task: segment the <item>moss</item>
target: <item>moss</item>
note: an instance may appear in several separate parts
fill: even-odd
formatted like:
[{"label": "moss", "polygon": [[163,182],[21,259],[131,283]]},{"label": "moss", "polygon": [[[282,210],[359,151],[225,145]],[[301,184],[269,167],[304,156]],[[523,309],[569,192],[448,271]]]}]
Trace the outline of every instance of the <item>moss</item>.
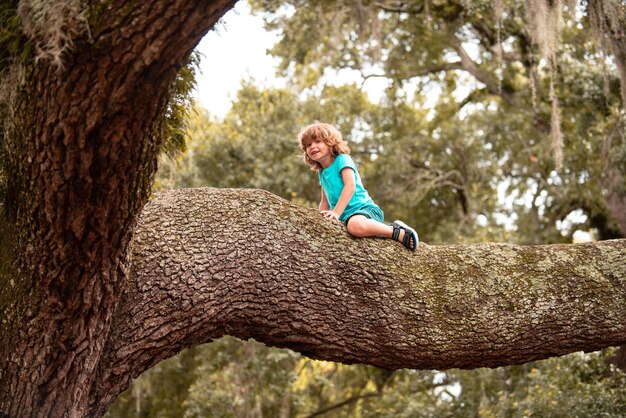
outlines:
[{"label": "moss", "polygon": [[88,25],[86,17],[87,12],[86,7],[80,0],[67,0],[52,2],[45,0],[32,0],[27,3],[21,3],[18,7],[18,13],[22,20],[22,30],[35,44],[37,48],[37,58],[42,59],[48,59],[60,66],[62,62],[62,54],[71,48],[74,39],[79,35],[88,32]]}]

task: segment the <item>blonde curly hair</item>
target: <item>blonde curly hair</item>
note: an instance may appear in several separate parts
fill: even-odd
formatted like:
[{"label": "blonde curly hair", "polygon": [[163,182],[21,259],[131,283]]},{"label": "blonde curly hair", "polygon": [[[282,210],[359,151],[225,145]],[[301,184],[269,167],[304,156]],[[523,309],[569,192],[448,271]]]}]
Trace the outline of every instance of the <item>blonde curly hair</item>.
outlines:
[{"label": "blonde curly hair", "polygon": [[313,171],[319,171],[323,168],[320,163],[311,159],[306,152],[306,146],[315,141],[321,140],[329,147],[331,154],[335,157],[340,154],[350,154],[350,149],[346,141],[344,141],[341,134],[336,128],[329,124],[320,122],[303,127],[298,134],[298,138],[303,160],[306,164],[310,166]]}]

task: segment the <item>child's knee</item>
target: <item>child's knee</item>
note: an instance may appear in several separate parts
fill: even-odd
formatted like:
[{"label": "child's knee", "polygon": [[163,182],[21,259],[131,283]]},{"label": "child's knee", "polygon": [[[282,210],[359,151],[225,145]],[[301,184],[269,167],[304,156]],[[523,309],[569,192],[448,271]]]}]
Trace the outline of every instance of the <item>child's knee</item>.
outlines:
[{"label": "child's knee", "polygon": [[348,232],[352,235],[359,237],[366,233],[366,226],[364,221],[358,217],[352,217],[348,223],[347,228]]}]

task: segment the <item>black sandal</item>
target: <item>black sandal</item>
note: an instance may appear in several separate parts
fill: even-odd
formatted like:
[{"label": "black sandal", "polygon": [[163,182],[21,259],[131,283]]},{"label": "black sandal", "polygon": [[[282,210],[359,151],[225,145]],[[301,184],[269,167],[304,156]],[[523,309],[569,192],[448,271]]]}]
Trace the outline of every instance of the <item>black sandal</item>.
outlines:
[{"label": "black sandal", "polygon": [[[404,230],[405,232],[404,236],[401,242],[406,248],[415,251],[419,243],[418,235],[415,230],[407,225],[403,221],[395,220],[391,225],[393,228],[392,239],[399,241],[400,230]],[[414,243],[411,246],[411,240]]]}]

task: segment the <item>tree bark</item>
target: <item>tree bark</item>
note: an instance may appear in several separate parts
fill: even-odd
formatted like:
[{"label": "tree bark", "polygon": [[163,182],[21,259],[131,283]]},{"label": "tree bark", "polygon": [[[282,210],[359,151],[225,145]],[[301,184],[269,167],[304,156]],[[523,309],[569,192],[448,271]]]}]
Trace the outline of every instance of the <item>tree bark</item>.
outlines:
[{"label": "tree bark", "polygon": [[90,5],[90,34],[73,41],[74,49],[64,55],[62,68],[44,59],[25,65],[25,82],[18,86],[11,110],[12,120],[2,120],[2,160],[8,188],[1,206],[0,229],[3,233],[0,241],[5,267],[0,268],[0,416],[80,417],[86,415],[89,393],[127,274],[128,247],[137,216],[148,198],[162,139],[155,133],[169,97],[171,84],[199,40],[233,4],[234,0],[148,0],[133,2],[115,0],[106,5]]},{"label": "tree bark", "polygon": [[351,363],[364,363],[390,369],[406,368],[431,369],[490,367],[522,363],[581,350],[590,351],[626,342],[626,239],[576,245],[519,246],[503,244],[436,246],[422,244],[414,254],[395,242],[378,238],[360,239],[351,238],[342,226],[325,221],[317,211],[298,206],[261,190],[209,189],[185,189],[160,194],[144,208],[134,239],[130,282],[116,316],[91,394],[90,415],[99,416],[128,384],[143,371],[188,346],[209,341],[227,334],[244,339],[252,338],[273,346],[290,348],[314,358]]}]

